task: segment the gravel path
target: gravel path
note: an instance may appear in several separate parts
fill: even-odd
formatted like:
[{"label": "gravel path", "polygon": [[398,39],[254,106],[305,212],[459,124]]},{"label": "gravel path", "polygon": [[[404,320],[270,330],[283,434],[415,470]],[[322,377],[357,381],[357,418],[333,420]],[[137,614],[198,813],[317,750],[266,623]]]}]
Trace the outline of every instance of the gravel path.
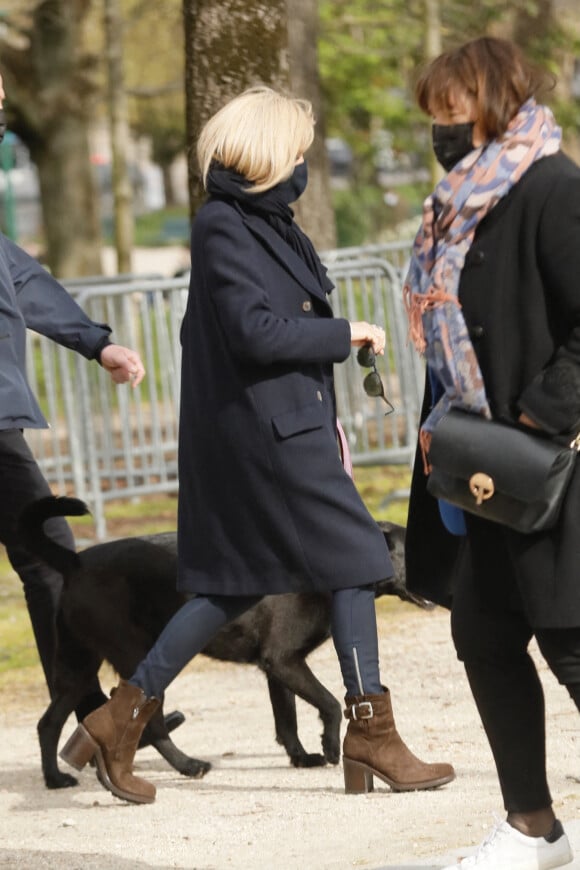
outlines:
[{"label": "gravel path", "polygon": [[[347,870],[354,867],[381,870],[444,866],[480,842],[502,806],[489,752],[462,670],[453,653],[446,611],[427,612],[399,603],[379,616],[383,680],[390,686],[399,730],[413,750],[425,760],[451,761],[456,766],[457,781],[437,791],[395,794],[382,786],[367,796],[344,796],[341,766],[307,770],[294,770],[273,738],[273,721],[264,677],[254,668],[198,659],[176,680],[167,693],[166,709],[180,708],[188,719],[174,736],[181,749],[212,762],[214,768],[202,781],[189,781],[175,773],[151,748],[137,755],[137,771],[158,786],[156,803],[144,807],[122,803],[100,787],[91,768],[80,773],[78,788],[48,792],[41,781],[35,723],[46,701],[39,689],[3,697],[0,718],[0,868],[120,870],[187,868],[198,870],[272,870]],[[563,820],[579,858],[569,868],[580,868],[580,780],[578,716],[568,696],[541,664],[548,705],[548,762],[557,815]],[[329,642],[311,656],[312,669],[339,699],[343,694],[333,649]],[[309,751],[318,751],[320,726],[313,709],[299,701],[299,724],[302,741]],[[108,688],[115,680],[107,674],[103,682]],[[69,721],[64,737],[74,728]]]}]

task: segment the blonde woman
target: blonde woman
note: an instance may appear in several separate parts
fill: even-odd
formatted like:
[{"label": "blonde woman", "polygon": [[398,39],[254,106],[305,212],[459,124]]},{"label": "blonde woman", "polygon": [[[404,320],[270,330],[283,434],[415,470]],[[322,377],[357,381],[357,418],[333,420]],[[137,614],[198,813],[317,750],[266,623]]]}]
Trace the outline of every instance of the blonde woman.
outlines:
[{"label": "blonde woman", "polygon": [[224,106],[206,125],[198,142],[198,159],[209,198],[198,212],[192,231],[190,294],[181,332],[183,350],[179,446],[178,587],[196,595],[175,615],[129,682],[122,682],[110,701],[82,722],[62,755],[77,767],[95,756],[101,782],[119,797],[140,803],[154,800],[155,787],[131,774],[138,737],[168,685],[221,627],[257,603],[263,595],[307,591],[332,595],[332,631],[346,687],[349,727],[344,747],[346,791],[367,791],[375,774],[398,790],[433,788],[454,779],[453,768],[446,764],[425,764],[413,756],[395,731],[389,695],[380,680],[373,584],[394,573],[384,537],[365,508],[338,455],[332,365],[348,358],[352,346],[369,345],[379,354],[384,352],[385,334],[379,326],[333,318],[327,295],[333,287],[309,239],[297,228],[289,204],[298,198],[308,182],[304,155],[313,140],[314,122],[310,104],[263,87],[251,88]]}]

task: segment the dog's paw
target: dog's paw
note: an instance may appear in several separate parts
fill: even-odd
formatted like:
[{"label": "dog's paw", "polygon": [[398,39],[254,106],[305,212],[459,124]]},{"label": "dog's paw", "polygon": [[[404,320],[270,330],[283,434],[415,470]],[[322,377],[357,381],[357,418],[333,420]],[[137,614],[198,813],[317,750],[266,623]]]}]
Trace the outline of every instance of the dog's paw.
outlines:
[{"label": "dog's paw", "polygon": [[326,747],[324,751],[325,758],[327,763],[333,765],[337,765],[340,761],[340,749],[337,747],[330,748]]},{"label": "dog's paw", "polygon": [[69,774],[59,772],[57,775],[55,774],[45,776],[45,784],[48,789],[58,789],[74,787],[78,785],[78,780],[73,776]]},{"label": "dog's paw", "polygon": [[340,745],[340,719],[337,725],[336,723],[336,730],[333,728],[326,729],[322,736],[322,747],[325,759],[328,764],[335,765],[339,763],[341,750]]},{"label": "dog's paw", "polygon": [[189,758],[185,765],[179,771],[182,775],[196,779],[200,779],[204,777],[212,767],[211,763],[193,758]]},{"label": "dog's paw", "polygon": [[292,765],[297,768],[308,768],[324,766],[327,764],[326,759],[323,755],[316,753],[302,753],[304,754],[293,755],[289,757]]}]

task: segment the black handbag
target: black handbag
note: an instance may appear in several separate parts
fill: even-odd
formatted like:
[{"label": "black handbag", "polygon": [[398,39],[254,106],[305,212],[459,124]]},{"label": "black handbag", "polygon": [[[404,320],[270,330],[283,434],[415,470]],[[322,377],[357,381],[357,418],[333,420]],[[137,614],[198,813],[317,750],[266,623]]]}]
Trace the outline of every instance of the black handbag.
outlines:
[{"label": "black handbag", "polygon": [[580,435],[568,446],[559,444],[546,437],[452,408],[437,424],[432,434],[428,457],[431,468],[426,488],[434,496],[482,518],[503,524],[520,532],[527,533],[550,529],[556,524],[580,449]]}]

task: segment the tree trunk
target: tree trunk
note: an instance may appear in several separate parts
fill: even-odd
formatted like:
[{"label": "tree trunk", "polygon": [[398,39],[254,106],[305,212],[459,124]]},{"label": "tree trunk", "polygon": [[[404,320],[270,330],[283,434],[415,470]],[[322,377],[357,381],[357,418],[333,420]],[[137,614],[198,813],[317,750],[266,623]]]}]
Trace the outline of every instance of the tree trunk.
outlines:
[{"label": "tree trunk", "polygon": [[313,102],[318,119],[316,141],[308,155],[309,169],[309,190],[305,196],[305,207],[299,209],[301,222],[318,247],[331,247],[335,244],[334,221],[330,201],[327,164],[324,143],[324,127],[319,97],[316,55],[317,21],[317,3],[313,0],[191,0],[183,0],[185,31],[186,126],[187,130],[190,205],[192,217],[204,198],[200,183],[195,151],[195,143],[204,124],[224,103],[248,87],[260,83],[284,90],[292,89],[297,96],[306,97]]},{"label": "tree trunk", "polygon": [[51,135],[32,148],[31,155],[38,169],[48,264],[53,274],[63,277],[72,277],[82,275],[97,275],[101,273],[100,246],[100,234],[95,212],[95,194],[86,132],[86,124],[73,116],[63,116],[51,131]]},{"label": "tree trunk", "polygon": [[176,205],[177,201],[174,188],[174,185],[171,172],[171,165],[166,164],[162,164],[161,167],[162,172],[164,193],[166,206],[170,207]]},{"label": "tree trunk", "polygon": [[312,0],[288,0],[288,38],[290,61],[290,86],[294,95],[307,99],[312,103],[317,121],[314,141],[307,155],[309,174],[309,182],[306,192],[294,206],[297,221],[313,241],[319,251],[336,247],[336,226],[331,197],[329,167],[325,143],[325,126],[321,99],[317,47],[319,24],[317,3]]},{"label": "tree trunk", "polygon": [[286,0],[183,0],[186,44],[185,49],[186,123],[189,163],[189,190],[192,216],[205,198],[200,183],[195,150],[195,143],[204,124],[222,105],[248,87],[258,84],[267,84],[273,87],[286,88],[289,80]]},{"label": "tree trunk", "polygon": [[130,139],[127,97],[125,89],[123,67],[123,23],[118,0],[104,0],[104,15],[108,80],[108,105],[110,124],[112,155],[112,180],[114,211],[115,243],[118,273],[130,273],[132,269],[132,252],[134,236],[133,201],[132,190],[128,168],[128,155]]},{"label": "tree trunk", "polygon": [[[424,55],[427,62],[437,57],[442,51],[441,19],[440,14],[440,4],[439,0],[424,0],[424,19],[425,23],[424,42]],[[432,150],[429,152],[429,168],[431,179],[431,187],[434,188],[443,176],[443,171],[436,158]],[[429,128],[432,126],[429,121]]]},{"label": "tree trunk", "polygon": [[90,0],[42,0],[34,9],[29,27],[20,42],[22,49],[0,39],[0,56],[9,109],[9,126],[28,146],[39,173],[48,264],[54,274],[67,277],[101,273],[100,238],[96,193],[90,158],[88,139],[88,126],[92,113],[95,86],[91,79],[94,63],[84,50],[83,30],[91,4]]}]

